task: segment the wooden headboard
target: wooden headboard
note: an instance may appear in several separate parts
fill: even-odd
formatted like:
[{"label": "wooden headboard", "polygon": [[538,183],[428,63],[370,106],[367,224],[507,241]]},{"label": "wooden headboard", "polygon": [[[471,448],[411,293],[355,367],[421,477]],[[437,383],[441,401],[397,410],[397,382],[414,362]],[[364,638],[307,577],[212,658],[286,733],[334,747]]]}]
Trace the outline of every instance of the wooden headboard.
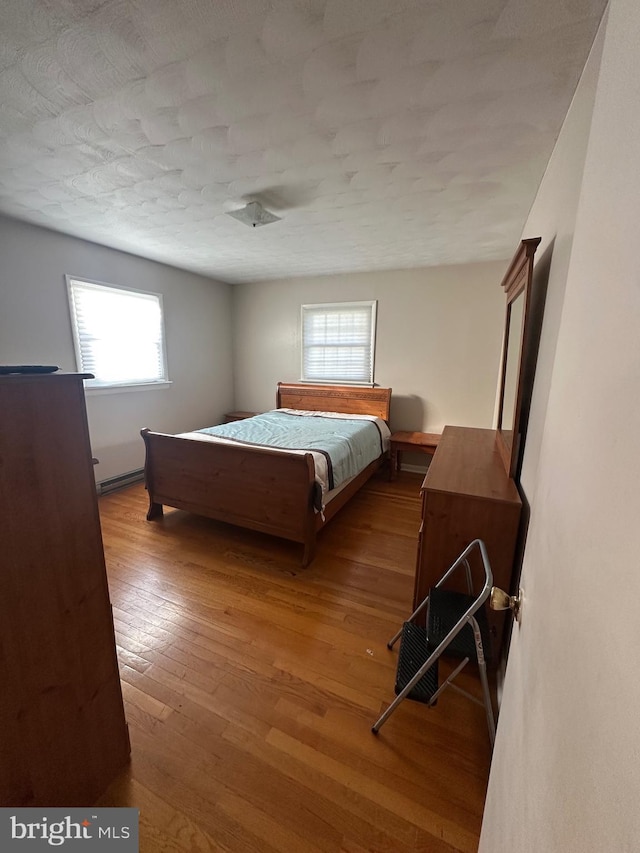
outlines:
[{"label": "wooden headboard", "polygon": [[276,407],[312,411],[326,411],[373,415],[389,421],[391,388],[352,386],[322,385],[278,382]]}]

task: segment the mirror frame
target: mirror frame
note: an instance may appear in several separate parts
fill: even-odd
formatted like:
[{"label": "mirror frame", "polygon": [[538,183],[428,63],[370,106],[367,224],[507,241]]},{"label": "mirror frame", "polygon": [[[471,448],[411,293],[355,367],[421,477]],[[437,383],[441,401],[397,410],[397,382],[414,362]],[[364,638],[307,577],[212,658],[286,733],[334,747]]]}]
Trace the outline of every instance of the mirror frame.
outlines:
[{"label": "mirror frame", "polygon": [[[520,446],[520,419],[522,399],[523,356],[527,337],[528,317],[530,313],[531,293],[531,285],[533,273],[533,258],[542,238],[532,238],[522,240],[506,272],[501,284],[507,298],[502,347],[497,418],[496,443],[508,476],[513,477],[516,469]],[[509,335],[512,303],[522,294],[524,299],[522,323],[522,331],[517,359],[515,399],[511,437],[507,436],[509,432],[501,427],[503,414],[507,371]]]}]

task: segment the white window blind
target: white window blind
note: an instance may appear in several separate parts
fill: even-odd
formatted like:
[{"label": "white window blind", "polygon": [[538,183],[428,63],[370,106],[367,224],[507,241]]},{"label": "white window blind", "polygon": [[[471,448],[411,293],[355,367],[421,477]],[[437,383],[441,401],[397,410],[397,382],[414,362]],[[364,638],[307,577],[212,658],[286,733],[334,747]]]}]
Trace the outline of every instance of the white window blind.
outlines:
[{"label": "white window blind", "polygon": [[312,382],[333,382],[359,384],[373,384],[374,371],[376,302],[360,302],[302,305],[302,380]]},{"label": "white window blind", "polygon": [[98,387],[155,383],[168,381],[164,345],[162,299],[159,294],[131,290],[74,278],[67,276],[67,282],[78,370],[94,374],[94,378],[87,385]]}]

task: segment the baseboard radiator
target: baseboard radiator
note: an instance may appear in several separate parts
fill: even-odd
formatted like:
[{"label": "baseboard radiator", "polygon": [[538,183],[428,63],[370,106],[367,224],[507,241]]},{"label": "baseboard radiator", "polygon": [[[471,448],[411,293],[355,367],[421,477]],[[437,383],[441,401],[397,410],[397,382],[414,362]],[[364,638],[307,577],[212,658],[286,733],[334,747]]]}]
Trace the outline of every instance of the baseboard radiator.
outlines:
[{"label": "baseboard radiator", "polygon": [[121,475],[104,480],[96,484],[96,487],[98,495],[104,495],[133,484],[138,483],[144,480],[144,469],[137,469]]}]

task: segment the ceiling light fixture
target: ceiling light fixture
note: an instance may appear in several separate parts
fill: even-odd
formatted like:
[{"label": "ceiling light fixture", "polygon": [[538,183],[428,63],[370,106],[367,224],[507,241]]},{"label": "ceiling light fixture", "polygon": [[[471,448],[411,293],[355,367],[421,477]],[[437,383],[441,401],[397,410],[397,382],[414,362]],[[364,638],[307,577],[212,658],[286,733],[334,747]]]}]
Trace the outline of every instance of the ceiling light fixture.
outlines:
[{"label": "ceiling light fixture", "polygon": [[237,210],[229,211],[227,213],[241,222],[252,227],[258,227],[279,221],[281,218],[266,210],[258,202],[254,201],[249,203],[244,207]]}]

